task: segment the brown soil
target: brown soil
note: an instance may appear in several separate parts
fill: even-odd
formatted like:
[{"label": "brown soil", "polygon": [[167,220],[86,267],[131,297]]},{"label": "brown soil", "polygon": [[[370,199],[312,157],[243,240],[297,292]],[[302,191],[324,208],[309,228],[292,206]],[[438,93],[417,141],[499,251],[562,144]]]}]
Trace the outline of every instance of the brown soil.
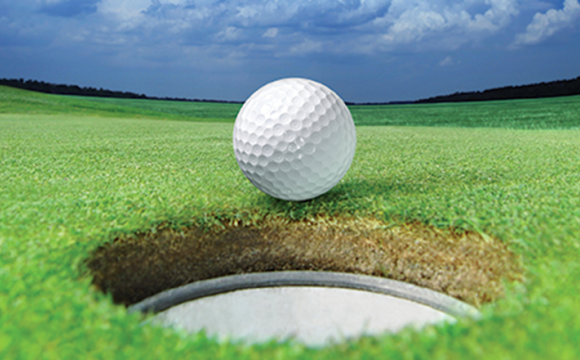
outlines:
[{"label": "brown soil", "polygon": [[115,302],[130,305],[162,291],[200,280],[240,273],[293,270],[335,271],[380,276],[411,283],[442,292],[476,306],[495,300],[503,294],[503,281],[521,280],[522,274],[520,263],[503,242],[472,232],[459,232],[438,229],[416,223],[390,227],[377,220],[332,218],[295,222],[272,221],[257,227],[243,227],[229,226],[219,231],[203,231],[197,227],[182,231],[165,230],[117,239],[96,249],[86,263],[93,276],[93,282],[102,292],[111,293]]}]

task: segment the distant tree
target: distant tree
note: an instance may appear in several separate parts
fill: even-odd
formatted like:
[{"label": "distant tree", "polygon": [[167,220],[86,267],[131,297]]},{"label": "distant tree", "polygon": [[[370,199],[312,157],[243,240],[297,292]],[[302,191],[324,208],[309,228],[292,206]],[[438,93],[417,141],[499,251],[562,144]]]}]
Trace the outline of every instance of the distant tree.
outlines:
[{"label": "distant tree", "polygon": [[114,91],[101,88],[97,89],[93,87],[80,87],[77,85],[55,84],[35,80],[13,79],[0,78],[0,85],[11,86],[11,87],[51,94],[103,97],[115,98],[138,99],[149,99],[160,100],[183,101],[208,102],[237,103],[241,103],[236,101],[206,100],[180,98],[162,97],[150,97],[143,94],[138,94],[130,92]]},{"label": "distant tree", "polygon": [[453,94],[433,97],[416,101],[415,103],[428,103],[451,102],[478,101],[535,98],[580,95],[580,77],[568,80],[563,80],[525,85],[517,86],[509,86],[498,88],[488,89],[483,91],[463,92],[458,92]]},{"label": "distant tree", "polygon": [[[461,92],[408,102],[392,102],[397,104],[412,103],[424,103],[457,102],[514,99],[550,97],[576,95],[580,95],[580,76],[574,79],[564,80],[517,86],[511,86],[489,89],[483,91]],[[229,101],[206,99],[194,99],[163,97],[151,97],[144,94],[138,94],[130,92],[114,91],[101,88],[97,89],[93,87],[81,87],[77,85],[55,84],[35,80],[9,79],[1,78],[0,84],[17,88],[52,94],[134,99],[146,99],[180,101],[235,103],[242,103],[235,101]],[[373,104],[392,104],[390,103],[372,103]],[[355,103],[346,102],[350,105],[355,105]],[[371,103],[363,103],[367,105]]]}]

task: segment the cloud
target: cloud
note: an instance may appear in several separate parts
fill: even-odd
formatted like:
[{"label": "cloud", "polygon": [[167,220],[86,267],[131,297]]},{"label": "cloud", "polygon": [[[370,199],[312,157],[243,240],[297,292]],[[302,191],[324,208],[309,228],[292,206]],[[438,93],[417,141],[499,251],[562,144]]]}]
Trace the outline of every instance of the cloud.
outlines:
[{"label": "cloud", "polygon": [[290,48],[290,54],[297,54],[299,55],[307,53],[316,53],[321,52],[323,51],[323,47],[321,43],[319,42],[308,39],[304,39],[302,42]]},{"label": "cloud", "polygon": [[[150,34],[182,35],[181,44],[214,44],[227,41],[230,47],[237,44],[248,49],[276,38],[280,49],[296,49],[291,53],[325,51],[333,53],[345,52],[352,53],[362,53],[390,51],[399,46],[416,45],[418,49],[425,48],[453,49],[461,45],[491,36],[507,26],[518,13],[518,0],[410,0],[321,0],[317,1],[297,0],[290,2],[243,0],[153,0],[144,11],[134,12],[131,21],[127,22],[126,29],[133,28],[135,33]],[[121,12],[120,8],[127,8],[126,1],[115,2],[105,0],[108,12]],[[313,46],[306,46],[303,39],[308,39]]]},{"label": "cloud", "polygon": [[234,27],[226,27],[224,30],[220,31],[217,35],[217,37],[225,41],[235,41],[240,39],[243,35],[243,34],[242,30]]},{"label": "cloud", "polygon": [[565,0],[562,9],[559,10],[551,9],[544,13],[536,13],[533,18],[532,22],[528,25],[525,32],[517,35],[514,42],[514,46],[536,44],[541,42],[552,36],[556,33],[565,28],[574,26],[576,20],[580,18],[580,3],[576,0]]},{"label": "cloud", "polygon": [[[519,11],[518,0],[307,0],[282,1],[238,0],[19,0],[0,0],[0,7],[19,8],[18,17],[11,17],[7,22],[10,28],[30,29],[30,22],[34,22],[35,34],[54,43],[81,44],[83,48],[112,53],[110,48],[105,51],[105,45],[116,46],[115,52],[124,52],[126,58],[156,54],[153,58],[158,59],[158,54],[166,54],[167,59],[195,57],[199,59],[216,58],[276,58],[314,54],[348,55],[355,54],[369,55],[411,48],[418,51],[449,50],[492,36],[508,26]],[[83,22],[73,18],[83,14]],[[7,32],[0,27],[0,36]]]},{"label": "cloud", "polygon": [[152,3],[155,3],[155,1],[149,0],[101,0],[98,7],[101,14],[112,15],[124,19],[137,16],[143,11],[147,9]]},{"label": "cloud", "polygon": [[[495,33],[510,23],[511,19],[519,13],[517,0],[455,1],[428,1],[424,0],[406,1],[394,1],[388,14],[380,21],[391,24],[384,36],[385,41],[390,45],[416,43],[429,39],[432,46],[447,48],[453,48],[475,40]],[[484,9],[479,12],[471,10],[477,6]]]},{"label": "cloud", "polygon": [[72,17],[80,15],[91,14],[97,12],[99,0],[44,0],[42,5],[39,11],[44,14],[61,17]]},{"label": "cloud", "polygon": [[271,27],[280,26],[289,27],[297,29],[325,29],[325,31],[341,31],[341,29],[364,24],[387,12],[392,0],[345,0],[341,1],[331,0],[321,0],[317,1],[299,0],[284,2],[239,0],[231,2],[235,11],[231,13],[231,20],[242,26],[267,26]]},{"label": "cloud", "polygon": [[262,36],[265,37],[272,38],[276,37],[278,33],[278,29],[274,27],[273,28],[269,28]]},{"label": "cloud", "polygon": [[439,66],[443,67],[448,66],[450,66],[454,64],[453,58],[450,55],[439,62]]}]

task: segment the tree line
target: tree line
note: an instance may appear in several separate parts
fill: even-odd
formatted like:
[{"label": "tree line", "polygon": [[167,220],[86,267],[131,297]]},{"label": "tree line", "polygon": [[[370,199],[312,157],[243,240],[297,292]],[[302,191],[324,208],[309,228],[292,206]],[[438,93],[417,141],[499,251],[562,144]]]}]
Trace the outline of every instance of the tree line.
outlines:
[{"label": "tree line", "polygon": [[[520,99],[580,95],[580,76],[574,79],[546,82],[517,86],[510,86],[488,89],[483,91],[459,92],[452,94],[432,97],[415,101],[401,102],[369,103],[355,103],[347,102],[348,105],[398,104],[421,103],[459,102],[474,101]],[[230,101],[206,99],[193,99],[166,97],[156,97],[130,92],[114,91],[101,88],[87,87],[81,87],[76,85],[54,84],[42,81],[18,79],[9,79],[1,78],[0,84],[17,88],[52,94],[135,99],[143,99],[204,102],[241,103],[237,101]]]},{"label": "tree line", "polygon": [[81,87],[77,85],[57,84],[34,80],[12,79],[0,78],[0,85],[4,85],[16,88],[51,94],[85,96],[96,97],[121,98],[128,99],[142,99],[165,100],[180,101],[203,102],[240,103],[235,101],[229,101],[206,99],[194,99],[167,97],[162,97],[148,96],[144,94],[139,94],[131,92],[118,91],[114,91],[101,88],[87,87]]},{"label": "tree line", "polygon": [[453,94],[433,97],[415,101],[415,103],[429,103],[452,102],[480,101],[493,100],[522,99],[551,97],[577,95],[580,95],[580,76],[575,79],[536,83],[532,84],[517,86],[510,86],[488,89],[483,91],[461,92],[457,92]]}]

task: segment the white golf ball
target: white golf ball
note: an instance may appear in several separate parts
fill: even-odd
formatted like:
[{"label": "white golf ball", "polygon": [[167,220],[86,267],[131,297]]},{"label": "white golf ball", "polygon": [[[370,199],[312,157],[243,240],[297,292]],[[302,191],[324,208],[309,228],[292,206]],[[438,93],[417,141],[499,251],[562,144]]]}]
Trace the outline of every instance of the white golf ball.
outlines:
[{"label": "white golf ball", "polygon": [[339,182],[348,170],[354,157],[356,142],[356,132],[352,117],[347,107],[337,94],[322,84],[310,80],[298,78],[288,78],[269,83],[256,91],[244,104],[236,118],[233,135],[233,145],[236,158],[241,170],[251,183],[263,192],[279,199],[297,201],[312,199],[327,192]]}]

